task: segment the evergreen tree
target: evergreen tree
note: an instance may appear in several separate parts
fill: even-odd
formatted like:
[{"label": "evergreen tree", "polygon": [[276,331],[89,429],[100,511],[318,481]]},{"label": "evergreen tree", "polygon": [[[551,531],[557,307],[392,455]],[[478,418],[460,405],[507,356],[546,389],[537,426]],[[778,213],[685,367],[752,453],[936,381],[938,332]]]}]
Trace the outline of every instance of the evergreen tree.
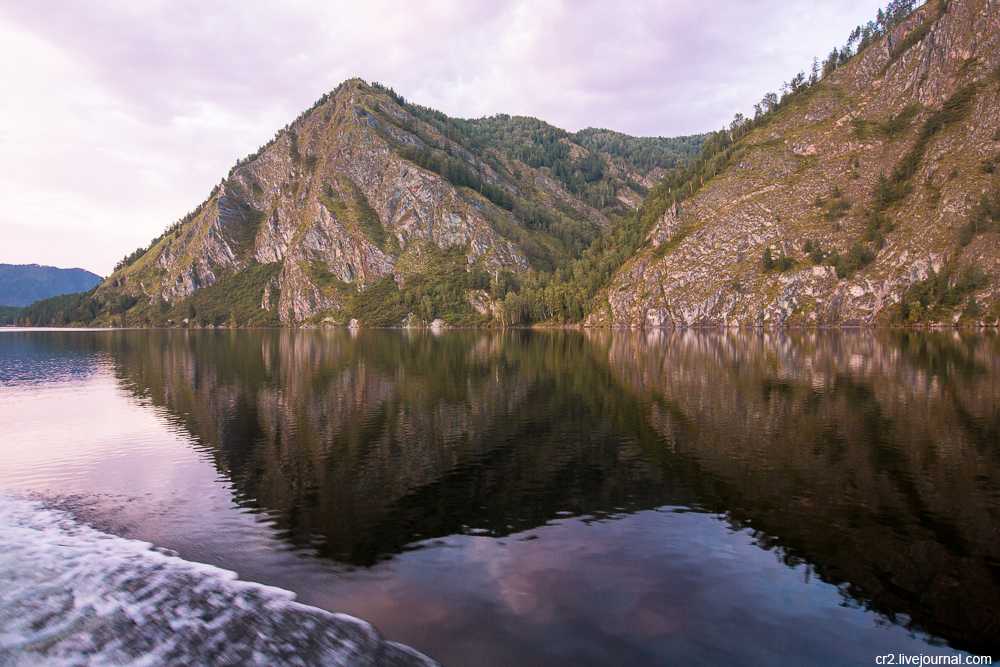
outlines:
[{"label": "evergreen tree", "polygon": [[762,267],[765,272],[769,272],[773,270],[775,266],[774,260],[772,254],[770,247],[769,246],[764,249],[762,260]]}]

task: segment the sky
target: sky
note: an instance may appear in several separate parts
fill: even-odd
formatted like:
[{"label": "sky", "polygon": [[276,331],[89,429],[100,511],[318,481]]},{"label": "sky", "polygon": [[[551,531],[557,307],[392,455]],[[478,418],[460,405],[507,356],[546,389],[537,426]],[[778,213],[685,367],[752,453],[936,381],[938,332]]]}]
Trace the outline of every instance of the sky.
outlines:
[{"label": "sky", "polygon": [[718,129],[737,112],[751,113],[753,103],[844,41],[853,27],[875,16],[877,0],[762,0],[731,2],[720,0],[537,0],[317,1],[73,0],[0,0],[0,262],[78,266],[106,276],[117,260],[148,241],[203,200],[238,158],[254,151],[325,92],[353,75],[390,85],[408,99],[462,118],[504,113],[536,116],[568,130],[605,127],[635,135],[673,136]]}]

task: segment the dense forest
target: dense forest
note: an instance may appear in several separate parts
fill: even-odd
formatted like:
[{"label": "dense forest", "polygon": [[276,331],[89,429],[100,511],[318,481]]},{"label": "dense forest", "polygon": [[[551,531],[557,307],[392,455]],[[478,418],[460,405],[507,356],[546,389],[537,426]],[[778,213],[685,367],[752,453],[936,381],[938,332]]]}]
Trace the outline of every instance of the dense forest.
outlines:
[{"label": "dense forest", "polygon": [[[418,119],[429,124],[446,137],[476,154],[487,154],[493,150],[510,159],[520,161],[532,167],[545,169],[571,192],[598,209],[621,208],[614,195],[619,186],[625,185],[644,195],[647,188],[633,179],[613,173],[598,152],[604,152],[622,160],[625,165],[636,171],[647,172],[656,169],[670,169],[687,162],[700,151],[704,134],[676,137],[633,137],[608,130],[589,128],[573,134],[535,118],[502,114],[476,119],[453,118],[436,110],[408,102],[390,87],[375,82],[374,86],[386,92]],[[585,155],[575,154],[573,144],[589,149]],[[490,166],[499,171],[504,167],[491,160]]]}]

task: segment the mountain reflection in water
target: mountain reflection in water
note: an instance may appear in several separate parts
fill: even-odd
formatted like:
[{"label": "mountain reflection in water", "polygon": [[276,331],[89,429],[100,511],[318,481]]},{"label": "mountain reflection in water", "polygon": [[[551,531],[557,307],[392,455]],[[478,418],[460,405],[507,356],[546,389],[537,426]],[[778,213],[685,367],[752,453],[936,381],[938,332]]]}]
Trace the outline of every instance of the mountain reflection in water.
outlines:
[{"label": "mountain reflection in water", "polygon": [[941,638],[955,647],[982,653],[996,653],[1000,624],[1000,341],[996,335],[881,332],[454,332],[446,333],[335,330],[6,334],[7,356],[49,349],[108,359],[119,384],[163,411],[172,426],[188,433],[230,483],[240,504],[267,512],[283,541],[343,565],[368,568],[452,535],[505,537],[538,529],[570,516],[598,522],[658,508],[717,514],[792,567],[839,587],[846,602],[878,613],[887,621]]}]

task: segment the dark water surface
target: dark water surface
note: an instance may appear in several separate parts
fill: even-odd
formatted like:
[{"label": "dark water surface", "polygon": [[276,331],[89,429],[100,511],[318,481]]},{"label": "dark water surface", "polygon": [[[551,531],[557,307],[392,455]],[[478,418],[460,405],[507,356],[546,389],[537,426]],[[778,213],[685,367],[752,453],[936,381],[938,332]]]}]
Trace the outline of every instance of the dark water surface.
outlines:
[{"label": "dark water surface", "polygon": [[42,497],[100,529],[176,550],[182,558],[234,570],[243,578],[294,591],[301,602],[366,618],[388,636],[452,665],[631,664],[872,664],[879,654],[1000,653],[1000,337],[954,333],[536,332],[242,331],[2,331],[0,340],[0,492]]}]

